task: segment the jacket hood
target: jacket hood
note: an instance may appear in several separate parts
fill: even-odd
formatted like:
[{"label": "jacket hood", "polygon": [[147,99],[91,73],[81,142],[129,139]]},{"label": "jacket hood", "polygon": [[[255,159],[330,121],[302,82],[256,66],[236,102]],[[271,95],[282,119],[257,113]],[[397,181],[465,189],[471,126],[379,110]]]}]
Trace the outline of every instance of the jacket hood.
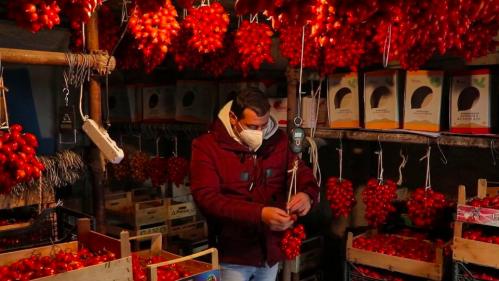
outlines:
[{"label": "jacket hood", "polygon": [[[230,123],[230,119],[229,115],[233,101],[229,101],[219,112],[218,116],[218,120],[214,122],[213,130],[217,135],[220,141],[230,144],[231,148],[237,150],[248,152],[249,150],[247,146],[243,143],[235,133]],[[274,118],[270,116],[269,122],[263,133],[264,141],[262,145],[263,147],[268,139],[269,141],[279,130],[277,123]],[[258,149],[261,150],[262,148]]]}]

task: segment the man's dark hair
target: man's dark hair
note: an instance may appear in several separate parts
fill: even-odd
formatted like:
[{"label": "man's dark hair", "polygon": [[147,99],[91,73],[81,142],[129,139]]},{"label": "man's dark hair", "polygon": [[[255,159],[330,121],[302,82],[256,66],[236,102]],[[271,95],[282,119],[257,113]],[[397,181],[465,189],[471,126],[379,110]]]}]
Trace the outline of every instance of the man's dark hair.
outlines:
[{"label": "man's dark hair", "polygon": [[235,114],[237,118],[242,118],[244,109],[248,108],[254,111],[259,117],[264,115],[270,111],[270,105],[268,100],[264,93],[260,90],[256,88],[247,88],[249,89],[242,90],[234,99],[231,107],[231,111]]}]

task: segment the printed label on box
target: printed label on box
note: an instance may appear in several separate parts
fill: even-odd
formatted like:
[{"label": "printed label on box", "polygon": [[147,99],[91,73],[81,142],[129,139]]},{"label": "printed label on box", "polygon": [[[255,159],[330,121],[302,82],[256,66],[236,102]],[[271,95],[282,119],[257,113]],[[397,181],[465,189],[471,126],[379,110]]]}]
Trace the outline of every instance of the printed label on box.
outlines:
[{"label": "printed label on box", "polygon": [[404,115],[404,129],[412,130],[431,131],[440,131],[440,116],[443,81],[443,71],[408,71],[406,79]]},{"label": "printed label on box", "polygon": [[336,74],[330,76],[328,82],[329,86],[328,93],[328,98],[329,126],[332,128],[357,128],[360,126],[359,117],[359,104],[358,81],[357,73],[348,73],[346,74]]},{"label": "printed label on box", "polygon": [[489,70],[477,70],[454,76],[452,80],[451,93],[451,132],[464,133],[491,133],[491,104],[490,75]]},{"label": "printed label on box", "polygon": [[382,71],[370,72],[365,74],[364,98],[365,118],[365,127],[369,129],[395,129],[399,128],[399,121],[398,82],[398,78],[397,71],[393,70],[394,71]]}]

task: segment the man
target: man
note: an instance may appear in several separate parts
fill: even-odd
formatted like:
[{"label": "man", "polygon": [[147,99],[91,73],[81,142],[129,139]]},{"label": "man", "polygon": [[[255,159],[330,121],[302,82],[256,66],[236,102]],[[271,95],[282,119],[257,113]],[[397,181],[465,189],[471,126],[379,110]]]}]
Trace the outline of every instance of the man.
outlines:
[{"label": "man", "polygon": [[318,193],[318,187],[310,169],[300,161],[297,176],[297,192],[287,205],[290,176],[288,172],[297,158],[288,148],[288,139],[285,133],[278,129],[276,121],[270,117],[270,106],[268,100],[260,90],[250,89],[244,91],[221,109],[212,131],[194,140],[192,146],[191,173],[191,188],[194,199],[197,205],[208,220],[210,244],[218,248],[220,254],[222,270],[222,279],[228,281],[247,281],[251,279],[257,281],[275,281],[279,262],[285,258],[279,245],[284,231],[292,226],[297,216],[307,215]]}]

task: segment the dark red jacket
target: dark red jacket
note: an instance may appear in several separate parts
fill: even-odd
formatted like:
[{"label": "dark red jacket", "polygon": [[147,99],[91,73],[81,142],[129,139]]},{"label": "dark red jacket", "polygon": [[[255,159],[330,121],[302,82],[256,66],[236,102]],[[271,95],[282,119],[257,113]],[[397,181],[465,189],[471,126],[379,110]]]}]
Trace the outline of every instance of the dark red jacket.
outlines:
[{"label": "dark red jacket", "polygon": [[[217,120],[214,125],[212,131],[194,140],[192,146],[191,173],[191,186],[192,194],[197,205],[208,220],[210,232],[210,244],[218,248],[222,262],[244,265],[261,266],[267,262],[270,266],[284,259],[279,243],[283,233],[271,231],[261,220],[261,211],[264,206],[275,206],[285,209],[289,184],[288,170],[292,167],[293,160],[297,157],[288,149],[288,139],[285,133],[279,130],[271,137],[264,141],[260,149],[255,153],[250,152],[247,147],[239,143],[230,137],[221,121]],[[308,194],[313,201],[317,202],[318,187],[310,169],[300,162],[297,178],[297,189]],[[254,185],[251,192],[249,189],[252,184]]]}]

